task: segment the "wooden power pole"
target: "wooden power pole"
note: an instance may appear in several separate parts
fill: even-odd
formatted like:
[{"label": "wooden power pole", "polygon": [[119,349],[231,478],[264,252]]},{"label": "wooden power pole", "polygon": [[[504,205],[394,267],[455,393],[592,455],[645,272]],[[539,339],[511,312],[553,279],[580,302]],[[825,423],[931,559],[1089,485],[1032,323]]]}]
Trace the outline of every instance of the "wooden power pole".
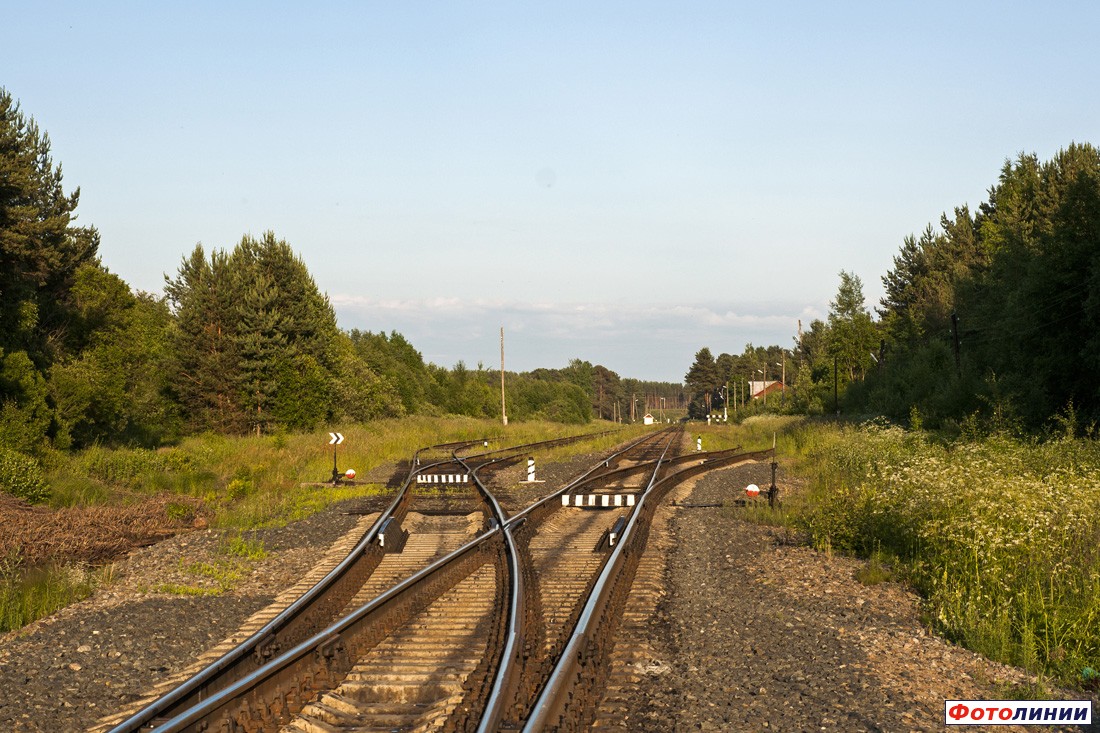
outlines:
[{"label": "wooden power pole", "polygon": [[502,415],[502,422],[505,427],[508,423],[506,412],[505,398],[504,355],[504,330],[502,325],[500,332],[501,362],[501,393]]}]

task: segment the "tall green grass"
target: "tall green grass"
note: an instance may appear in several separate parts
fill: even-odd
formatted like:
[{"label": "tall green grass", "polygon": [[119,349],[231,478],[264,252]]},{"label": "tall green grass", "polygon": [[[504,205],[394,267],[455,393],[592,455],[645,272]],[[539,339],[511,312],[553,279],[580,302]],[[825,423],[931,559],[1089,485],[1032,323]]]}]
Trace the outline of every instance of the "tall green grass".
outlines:
[{"label": "tall green grass", "polygon": [[0,633],[20,628],[90,595],[109,570],[92,571],[86,568],[53,564],[43,567],[28,569],[22,567],[17,558],[10,557],[0,561]]},{"label": "tall green grass", "polygon": [[794,458],[790,465],[808,480],[808,493],[792,517],[819,548],[892,559],[905,578],[924,596],[928,621],[945,636],[990,657],[1052,676],[1066,682],[1083,682],[1084,670],[1100,668],[1100,447],[1093,441],[1028,442],[1001,436],[941,443],[922,433],[872,423],[858,428],[803,424],[795,425],[785,441]]},{"label": "tall green grass", "polygon": [[[333,452],[327,431],[317,433],[230,437],[210,434],[190,437],[176,446],[158,450],[91,448],[73,455],[52,454],[47,475],[51,506],[81,506],[127,502],[166,493],[202,498],[216,528],[249,529],[281,525],[308,516],[340,500],[385,492],[380,485],[326,486],[333,468]],[[411,458],[415,448],[464,440],[487,439],[490,449],[618,428],[605,422],[581,427],[542,422],[521,422],[504,427],[498,421],[467,418],[412,417],[331,428],[343,433],[346,441],[337,448],[337,467],[341,472],[353,467],[361,478],[378,466]],[[556,461],[578,452],[604,449],[632,434],[630,429],[544,453]]]},{"label": "tall green grass", "polygon": [[[212,525],[227,530],[226,555],[253,561],[262,558],[264,549],[242,538],[240,531],[281,525],[312,515],[341,500],[390,492],[379,484],[327,486],[332,470],[333,453],[327,430],[314,433],[232,437],[211,434],[188,437],[178,445],[157,450],[94,447],[75,453],[47,452],[42,460],[45,482],[36,473],[31,477],[54,508],[122,504],[166,494],[201,498]],[[360,425],[332,426],[347,438],[337,450],[338,469],[354,468],[361,478],[378,466],[412,458],[415,449],[436,444],[479,439],[489,440],[491,449],[613,429],[614,434],[595,437],[576,444],[539,451],[546,460],[563,460],[578,453],[604,450],[643,431],[639,426],[626,429],[603,421],[580,427],[544,422],[520,422],[505,427],[493,419],[408,417]],[[28,569],[18,555],[0,559],[0,631],[18,628],[89,595],[99,583],[109,581],[110,569],[89,570],[60,563]],[[228,570],[216,589],[184,584],[169,590],[180,593],[216,593],[233,580]]]}]

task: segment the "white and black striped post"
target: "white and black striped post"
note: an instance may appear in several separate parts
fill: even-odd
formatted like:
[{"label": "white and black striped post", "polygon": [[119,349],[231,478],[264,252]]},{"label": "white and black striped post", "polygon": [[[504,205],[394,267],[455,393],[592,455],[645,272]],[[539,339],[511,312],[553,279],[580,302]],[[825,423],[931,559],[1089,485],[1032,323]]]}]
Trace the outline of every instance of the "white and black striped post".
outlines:
[{"label": "white and black striped post", "polygon": [[519,483],[544,483],[535,479],[535,461],[534,457],[528,457],[527,474],[527,478]]}]

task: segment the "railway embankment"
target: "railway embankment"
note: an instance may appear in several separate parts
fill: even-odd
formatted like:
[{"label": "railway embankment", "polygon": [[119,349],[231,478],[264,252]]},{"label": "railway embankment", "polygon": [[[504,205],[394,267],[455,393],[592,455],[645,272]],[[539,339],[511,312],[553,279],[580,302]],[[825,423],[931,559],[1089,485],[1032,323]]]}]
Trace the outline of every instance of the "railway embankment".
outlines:
[{"label": "railway embankment", "polygon": [[[931,634],[922,622],[920,598],[895,582],[865,584],[859,580],[866,562],[815,551],[784,530],[744,521],[735,510],[704,505],[732,502],[748,483],[770,484],[770,469],[760,463],[701,476],[683,503],[697,505],[674,510],[663,598],[654,610],[647,644],[652,658],[637,660],[632,692],[619,702],[624,711],[623,730],[682,731],[694,730],[865,731],[943,731],[945,700],[1026,698],[1036,679],[1022,670],[994,662]],[[1082,692],[1046,690],[1057,699],[1083,699]],[[1094,719],[1100,702],[1093,700]]]}]

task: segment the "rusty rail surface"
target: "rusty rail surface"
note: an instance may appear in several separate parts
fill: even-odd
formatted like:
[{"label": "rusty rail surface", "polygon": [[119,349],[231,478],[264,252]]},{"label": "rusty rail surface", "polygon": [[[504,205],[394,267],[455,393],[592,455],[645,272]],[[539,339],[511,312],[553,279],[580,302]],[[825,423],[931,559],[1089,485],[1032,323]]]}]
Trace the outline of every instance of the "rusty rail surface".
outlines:
[{"label": "rusty rail surface", "polygon": [[[528,628],[538,623],[538,613],[524,613],[525,605],[532,610],[533,606],[526,598],[518,602],[516,629],[508,642],[510,654],[504,655],[492,696],[485,703],[485,712],[477,733],[493,732],[504,721],[509,721],[509,726],[526,713],[527,703],[538,691],[537,687],[542,680],[532,679],[529,670],[525,676],[525,659],[532,656],[530,648],[525,648],[524,641]],[[683,430],[678,426],[672,426],[637,441],[600,463],[558,491],[551,494],[510,519],[505,529],[509,537],[540,522],[548,513],[561,507],[557,500],[560,495],[587,483],[603,479],[608,475],[606,469],[614,459],[622,459],[632,451],[645,450],[654,444],[661,445],[661,457],[665,455],[675,440],[682,436]],[[628,471],[638,471],[638,466],[631,466]]]},{"label": "rusty rail surface", "polygon": [[[221,728],[228,730],[270,730],[298,711],[316,694],[335,688],[359,658],[391,633],[487,562],[494,561],[499,565],[498,576],[505,579],[518,576],[518,566],[514,549],[500,528],[505,520],[498,502],[473,473],[476,488],[496,526],[450,554],[435,562],[343,618],[212,695],[187,708],[158,727],[157,731],[206,731]],[[452,462],[463,463],[452,451]]]}]

